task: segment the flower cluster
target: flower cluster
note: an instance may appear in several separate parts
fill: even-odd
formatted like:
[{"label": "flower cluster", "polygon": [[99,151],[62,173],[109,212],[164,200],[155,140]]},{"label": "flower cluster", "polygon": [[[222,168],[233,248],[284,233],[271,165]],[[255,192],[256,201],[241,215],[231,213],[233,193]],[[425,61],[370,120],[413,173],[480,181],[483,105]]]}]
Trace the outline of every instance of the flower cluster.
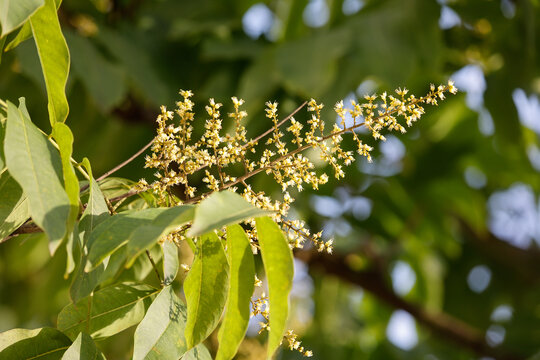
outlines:
[{"label": "flower cluster", "polygon": [[[307,239],[319,251],[332,252],[332,241],[321,241],[321,233],[311,234],[302,221],[289,219],[288,213],[295,196],[291,189],[301,192],[306,185],[316,190],[329,180],[329,175],[323,172],[318,174],[311,159],[303,154],[307,149],[316,149],[321,159],[332,167],[335,178],[339,179],[345,176],[343,168],[356,160],[352,150],[345,150],[341,145],[345,134],[350,134],[356,144],[356,152],[370,161],[372,148],[361,140],[355,130],[363,125],[375,140],[385,140],[383,132],[398,131],[402,133],[425,113],[424,104],[437,105],[438,100],[444,99],[446,91],[454,94],[458,91],[451,81],[447,85],[431,86],[428,94],[419,98],[409,94],[407,89],[397,89],[394,96],[386,94],[366,96],[363,103],[352,101],[350,108],[345,107],[342,101],[337,102],[334,109],[340,120],[339,124],[334,124],[331,131],[325,132],[325,123],[321,117],[323,106],[312,99],[306,105],[311,117],[304,125],[291,115],[282,120],[278,121],[278,103],[267,101],[265,113],[272,124],[270,129],[254,139],[248,140],[247,132],[241,121],[248,116],[241,108],[245,101],[232,97],[233,111],[227,115],[233,121],[234,133],[223,134],[223,117],[220,110],[223,105],[211,98],[206,108],[207,118],[204,125],[204,134],[196,141],[192,139],[195,116],[192,91],[180,91],[183,100],[177,102],[175,111],[169,111],[163,106],[157,119],[158,129],[151,149],[153,153],[146,157],[146,167],[157,169],[156,180],[150,184],[141,179],[137,189],[150,189],[157,194],[160,205],[169,206],[185,203],[196,203],[214,192],[229,189],[237,192],[254,205],[274,212],[274,218],[288,235],[291,248],[301,248]],[[250,178],[263,172],[272,177],[283,191],[280,200],[271,199],[264,191],[255,191],[248,182]],[[257,251],[256,233],[251,230],[250,235],[254,252]],[[191,183],[198,173],[202,174],[202,184]],[[345,120],[348,115],[354,120],[347,126]],[[174,190],[182,189],[183,196],[179,196]],[[173,122],[175,112],[178,120]],[[181,237],[182,232],[177,232],[177,237]]]},{"label": "flower cluster", "polygon": [[[431,86],[428,94],[419,98],[408,94],[408,89],[397,89],[394,96],[386,94],[366,96],[363,103],[351,102],[351,107],[345,107],[342,100],[333,107],[340,120],[327,132],[321,114],[323,106],[312,99],[301,106],[292,114],[280,121],[278,117],[278,103],[267,101],[265,113],[271,124],[270,130],[248,141],[247,132],[241,121],[248,116],[241,108],[243,100],[232,97],[233,112],[227,114],[234,126],[234,133],[223,134],[222,104],[211,99],[205,108],[207,115],[204,125],[204,132],[198,140],[193,140],[194,105],[191,91],[180,91],[183,100],[177,102],[175,112],[169,111],[163,106],[157,120],[157,135],[153,141],[151,155],[146,157],[146,167],[156,169],[156,180],[150,184],[142,179],[137,186],[137,191],[150,190],[155,193],[160,206],[173,206],[185,203],[197,203],[214,192],[229,189],[242,195],[246,200],[259,208],[272,211],[274,219],[287,235],[290,248],[301,248],[307,240],[319,252],[332,253],[333,241],[322,241],[322,232],[312,234],[303,221],[289,218],[288,214],[296,192],[308,186],[316,190],[330,179],[327,173],[317,173],[311,159],[304,155],[306,150],[315,149],[323,161],[330,166],[336,179],[344,178],[345,174],[343,167],[352,164],[355,160],[354,151],[371,161],[372,147],[364,143],[355,131],[358,127],[364,126],[375,140],[385,141],[384,132],[398,131],[402,133],[424,114],[424,104],[437,105],[438,100],[444,99],[446,91],[455,94],[457,90],[451,81],[447,85]],[[250,178],[263,172],[275,180],[282,192],[281,199],[272,199],[263,191],[254,190],[249,182]],[[253,301],[251,316],[262,315],[261,331],[270,329],[268,299],[264,293],[261,297]],[[308,358],[313,352],[304,349],[293,332],[289,331],[284,337],[290,349],[298,351]],[[254,253],[258,251],[257,236],[254,221],[248,221],[247,233]],[[310,119],[304,124],[292,116],[307,104]],[[186,227],[182,227],[168,235],[166,241],[183,241]],[[341,144],[346,134],[350,134],[355,144],[355,150],[344,149]],[[345,124],[349,115],[354,123]],[[256,278],[255,285],[260,287],[261,281]],[[182,268],[189,272],[189,266],[183,264]],[[178,120],[173,121],[176,113]]]}]

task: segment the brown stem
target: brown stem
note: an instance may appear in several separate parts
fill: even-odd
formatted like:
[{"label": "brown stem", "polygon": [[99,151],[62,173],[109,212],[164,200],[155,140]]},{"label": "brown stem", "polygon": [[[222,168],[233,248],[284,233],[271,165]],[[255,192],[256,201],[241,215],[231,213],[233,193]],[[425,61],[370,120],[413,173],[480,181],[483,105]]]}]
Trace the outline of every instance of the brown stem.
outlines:
[{"label": "brown stem", "polygon": [[151,263],[160,284],[163,285],[163,281],[162,280],[159,272],[157,268],[156,264],[153,259],[149,251],[147,250],[145,251],[148,258]]},{"label": "brown stem", "polygon": [[481,331],[460,320],[445,313],[439,313],[428,311],[419,304],[411,303],[396,295],[386,284],[384,276],[379,270],[375,269],[360,271],[354,271],[347,264],[346,258],[338,254],[328,255],[318,254],[308,251],[296,251],[295,256],[303,260],[313,269],[321,270],[327,274],[333,275],[344,281],[360,286],[391,307],[404,310],[410,314],[421,324],[425,326],[440,336],[480,355],[489,356],[498,360],[515,360],[526,358],[520,355],[507,353],[501,349],[491,347],[487,344]]}]

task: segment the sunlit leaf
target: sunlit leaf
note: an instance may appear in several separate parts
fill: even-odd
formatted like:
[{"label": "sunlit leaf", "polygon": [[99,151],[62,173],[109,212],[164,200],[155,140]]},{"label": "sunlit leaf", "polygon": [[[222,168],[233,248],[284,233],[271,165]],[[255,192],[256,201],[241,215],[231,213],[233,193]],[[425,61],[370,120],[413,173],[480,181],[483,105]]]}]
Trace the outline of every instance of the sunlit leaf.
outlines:
[{"label": "sunlit leaf", "polygon": [[21,329],[13,329],[0,334],[0,360],[23,360],[27,359],[52,360],[60,359],[62,355],[71,344],[71,340],[59,330],[52,328],[42,328],[33,330]]},{"label": "sunlit leaf", "polygon": [[252,218],[267,215],[268,211],[260,209],[248,202],[241,196],[230,191],[222,191],[211,195],[200,203],[196,209],[193,224],[187,233],[188,236],[195,237],[215,229],[219,229],[225,226],[243,221]]},{"label": "sunlit leaf", "polygon": [[18,183],[13,179],[8,171],[4,171],[0,176],[0,197],[2,200],[0,203],[0,240],[11,234],[15,230],[21,226],[30,216],[27,199]]},{"label": "sunlit leaf", "polygon": [[4,50],[6,52],[11,50],[15,48],[21,43],[27,40],[32,37],[32,29],[30,23],[31,22],[26,22],[23,26],[18,32],[16,36],[7,44]]},{"label": "sunlit leaf", "polygon": [[184,360],[212,360],[212,358],[208,350],[203,344],[199,344],[199,345],[193,348],[184,355],[181,359]]},{"label": "sunlit leaf", "polygon": [[168,285],[172,283],[176,277],[179,267],[178,250],[178,246],[174,242],[170,241],[166,241],[161,245],[163,254],[163,284]]},{"label": "sunlit leaf", "polygon": [[106,360],[105,356],[101,352],[97,347],[92,338],[86,333],[82,332],[77,337],[73,343],[63,355],[62,360]]},{"label": "sunlit leaf", "polygon": [[218,352],[216,356],[216,360],[232,359],[244,337],[248,326],[250,313],[250,302],[254,287],[255,267],[249,239],[240,225],[232,225],[227,227],[227,251],[230,267],[229,287],[225,313],[218,336],[219,344]]},{"label": "sunlit leaf", "polygon": [[65,333],[70,339],[75,339],[80,332],[85,332],[91,335],[95,339],[104,338],[111,336],[136,324],[142,320],[147,309],[151,304],[153,295],[156,294],[157,290],[147,285],[141,285],[119,284],[113,286],[107,287],[95,292],[93,295],[82,299],[74,304],[70,304],[63,308],[58,317],[57,325],[59,330]]},{"label": "sunlit leaf", "polygon": [[292,282],[294,271],[292,254],[287,241],[283,233],[277,224],[269,217],[256,218],[256,224],[257,234],[268,285],[270,313],[270,330],[268,344],[267,357],[271,358],[281,342],[285,331],[288,314],[288,297],[292,286]]},{"label": "sunlit leaf", "polygon": [[66,224],[70,209],[70,203],[67,195],[62,185],[62,174],[60,157],[57,151],[31,121],[25,106],[24,98],[21,98],[19,108],[8,101],[8,114],[7,127],[4,148],[8,170],[15,180],[20,184],[28,198],[31,216],[35,223],[45,231],[49,239],[51,251],[54,252],[66,233]]},{"label": "sunlit leaf", "polygon": [[189,273],[184,283],[184,290],[186,297],[188,311],[185,335],[188,346],[188,348],[192,348],[201,342],[215,329],[223,311],[225,305],[227,294],[229,271],[229,267],[226,256],[221,241],[215,233],[211,232],[203,235],[197,241],[197,251],[196,256]]},{"label": "sunlit leaf", "polygon": [[69,199],[71,205],[70,212],[67,222],[67,233],[70,234],[72,230],[79,213],[79,182],[71,161],[73,150],[73,135],[69,127],[63,123],[55,123],[53,126],[53,136],[59,148],[63,171],[64,187]]},{"label": "sunlit leaf", "polygon": [[2,30],[0,37],[4,37],[4,36],[20,26],[40,7],[44,5],[44,0],[0,0],[0,22]]},{"label": "sunlit leaf", "polygon": [[194,207],[190,205],[182,205],[165,209],[164,208],[163,212],[154,219],[147,225],[140,226],[136,230],[132,232],[128,240],[127,246],[128,266],[132,264],[133,260],[145,250],[152,246],[163,236],[169,233],[173,230],[193,220],[193,213]]},{"label": "sunlit leaf", "polygon": [[58,21],[56,5],[55,0],[45,0],[45,5],[30,17],[30,21],[34,38],[39,55],[46,86],[47,90],[49,115],[51,126],[56,122],[65,122],[69,111],[69,108],[65,92],[65,88],[69,71],[70,61],[70,55]]},{"label": "sunlit leaf", "polygon": [[186,317],[186,307],[174,292],[171,286],[165,286],[161,291],[149,308],[144,318],[135,331],[134,350],[133,360],[152,359],[178,359],[188,350],[184,335]]}]

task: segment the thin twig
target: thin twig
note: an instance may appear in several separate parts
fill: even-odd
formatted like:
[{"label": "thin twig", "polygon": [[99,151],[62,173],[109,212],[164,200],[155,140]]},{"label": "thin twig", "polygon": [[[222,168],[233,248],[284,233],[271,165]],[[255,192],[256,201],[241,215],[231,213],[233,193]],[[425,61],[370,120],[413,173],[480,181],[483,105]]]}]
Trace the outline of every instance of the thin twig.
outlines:
[{"label": "thin twig", "polygon": [[[132,161],[146,150],[153,144],[153,140],[152,140],[142,148],[129,158],[104,174],[97,178],[96,181],[98,182],[106,178],[120,169]],[[89,187],[89,184],[84,185],[80,190],[81,192],[85,190]]]},{"label": "thin twig", "polygon": [[154,270],[159,281],[162,286],[163,284],[163,282],[160,275],[156,265],[149,251],[147,250],[146,249],[146,254],[148,258],[151,263]]}]

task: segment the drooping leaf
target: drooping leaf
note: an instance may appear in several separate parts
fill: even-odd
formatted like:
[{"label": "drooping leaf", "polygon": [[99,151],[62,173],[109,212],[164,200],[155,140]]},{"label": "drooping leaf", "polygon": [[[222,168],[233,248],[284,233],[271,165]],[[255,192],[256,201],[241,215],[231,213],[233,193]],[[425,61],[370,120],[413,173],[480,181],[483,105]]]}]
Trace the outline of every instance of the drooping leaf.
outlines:
[{"label": "drooping leaf", "polygon": [[191,237],[195,237],[215,229],[219,229],[230,224],[238,223],[244,220],[256,217],[267,215],[267,211],[257,208],[239,195],[230,191],[223,191],[212,194],[198,205],[195,211],[195,215],[192,227],[188,231],[187,235]]},{"label": "drooping leaf", "polygon": [[178,359],[188,350],[184,335],[186,316],[186,307],[174,292],[171,286],[165,286],[149,308],[144,318],[135,331],[133,360],[152,359],[169,359],[173,360]]},{"label": "drooping leaf", "polygon": [[8,101],[8,116],[6,134],[4,145],[7,166],[10,173],[23,189],[28,199],[30,212],[34,222],[46,232],[50,242],[50,248],[53,254],[66,233],[66,225],[70,209],[70,203],[67,195],[62,185],[61,164],[60,156],[57,151],[31,121],[25,105],[24,98],[21,98],[19,108]]},{"label": "drooping leaf", "polygon": [[0,22],[2,30],[0,37],[3,37],[20,26],[34,13],[44,4],[44,0],[0,0]]},{"label": "drooping leaf", "polygon": [[179,268],[178,249],[177,245],[171,241],[166,241],[161,245],[163,254],[163,284],[168,285],[172,283],[176,277]]},{"label": "drooping leaf", "polygon": [[92,338],[88,334],[81,332],[73,343],[64,354],[62,357],[62,360],[106,360],[105,356],[102,353],[97,347]]},{"label": "drooping leaf", "polygon": [[79,212],[79,182],[73,166],[71,162],[71,158],[73,150],[73,135],[70,129],[66,124],[58,122],[53,125],[53,136],[59,148],[63,171],[64,187],[69,199],[71,205],[70,212],[67,222],[67,234],[70,235]]},{"label": "drooping leaf", "polygon": [[196,256],[189,273],[184,283],[184,290],[186,297],[188,311],[185,335],[189,350],[201,342],[215,329],[223,311],[225,305],[227,294],[229,271],[229,267],[226,256],[221,241],[215,233],[211,232],[201,236],[197,242],[197,251]]},{"label": "drooping leaf", "polygon": [[32,29],[29,21],[25,23],[24,24],[17,34],[6,46],[4,50],[6,52],[11,50],[15,48],[21,43],[27,40],[32,37]]},{"label": "drooping leaf", "polygon": [[127,92],[125,74],[122,68],[117,65],[112,63],[105,58],[88,38],[77,35],[71,32],[66,32],[65,35],[69,45],[74,70],[94,99],[96,103],[102,110],[107,111],[112,107],[116,106],[124,97]]},{"label": "drooping leaf", "polygon": [[232,359],[236,353],[238,348],[244,337],[248,327],[250,312],[250,301],[253,293],[255,270],[253,256],[248,238],[241,226],[236,224],[227,227],[227,251],[230,267],[229,287],[225,313],[218,336],[219,344],[218,352],[216,356],[216,360]]},{"label": "drooping leaf", "polygon": [[212,358],[208,350],[203,344],[199,344],[199,345],[193,348],[185,354],[182,358],[182,360],[212,360]]},{"label": "drooping leaf", "polygon": [[288,315],[288,298],[292,285],[294,271],[292,254],[287,241],[283,233],[277,224],[270,217],[261,217],[256,219],[256,228],[260,248],[268,285],[270,313],[270,329],[267,353],[267,358],[270,359],[280,344],[284,334]]},{"label": "drooping leaf", "polygon": [[30,216],[27,199],[18,183],[13,179],[8,171],[4,171],[0,176],[0,199],[3,199],[0,202],[0,240],[11,234],[15,230],[21,226]]},{"label": "drooping leaf", "polygon": [[149,224],[148,225],[140,226],[136,231],[132,232],[127,244],[127,253],[128,259],[127,266],[131,265],[135,258],[145,250],[152,246],[163,236],[169,233],[173,230],[193,220],[194,207],[190,205],[182,205],[166,209]]},{"label": "drooping leaf", "polygon": [[57,14],[56,4],[54,0],[45,0],[45,5],[30,17],[30,21],[34,38],[40,59],[43,73],[47,90],[49,117],[51,125],[57,122],[65,122],[69,111],[69,107],[65,92],[65,88],[69,71],[70,61],[69,51],[61,30]]},{"label": "drooping leaf", "polygon": [[63,308],[58,317],[57,327],[71,339],[75,339],[80,332],[85,332],[91,335],[95,339],[104,338],[111,336],[136,324],[142,320],[147,309],[151,304],[153,295],[156,294],[157,290],[147,285],[139,284],[119,284],[96,291],[94,294],[80,300],[74,304],[70,304]]},{"label": "drooping leaf", "polygon": [[97,226],[90,235],[87,242],[88,252],[88,256],[85,271],[89,271],[96,267],[107,257],[127,242],[132,232],[136,231],[139,227],[150,224],[155,218],[168,209],[166,208],[150,208],[137,211],[129,211],[114,215],[108,218]]},{"label": "drooping leaf", "polygon": [[15,329],[9,330],[0,334],[0,360],[28,360],[32,359],[47,360],[55,360],[60,359],[62,355],[71,344],[71,340],[65,335],[57,329],[47,327],[43,328],[30,330],[24,329]]},{"label": "drooping leaf", "polygon": [[78,245],[80,249],[80,257],[79,266],[70,288],[70,295],[73,302],[77,302],[78,300],[91,294],[91,293],[100,282],[105,269],[106,262],[108,266],[108,261],[104,262],[90,272],[85,272],[84,269],[86,262],[88,251],[86,245],[89,236],[97,225],[109,217],[109,211],[103,195],[96,181],[94,180],[90,164],[87,158],[84,158],[82,163],[90,177],[89,192],[88,203],[79,223],[80,239]]}]

